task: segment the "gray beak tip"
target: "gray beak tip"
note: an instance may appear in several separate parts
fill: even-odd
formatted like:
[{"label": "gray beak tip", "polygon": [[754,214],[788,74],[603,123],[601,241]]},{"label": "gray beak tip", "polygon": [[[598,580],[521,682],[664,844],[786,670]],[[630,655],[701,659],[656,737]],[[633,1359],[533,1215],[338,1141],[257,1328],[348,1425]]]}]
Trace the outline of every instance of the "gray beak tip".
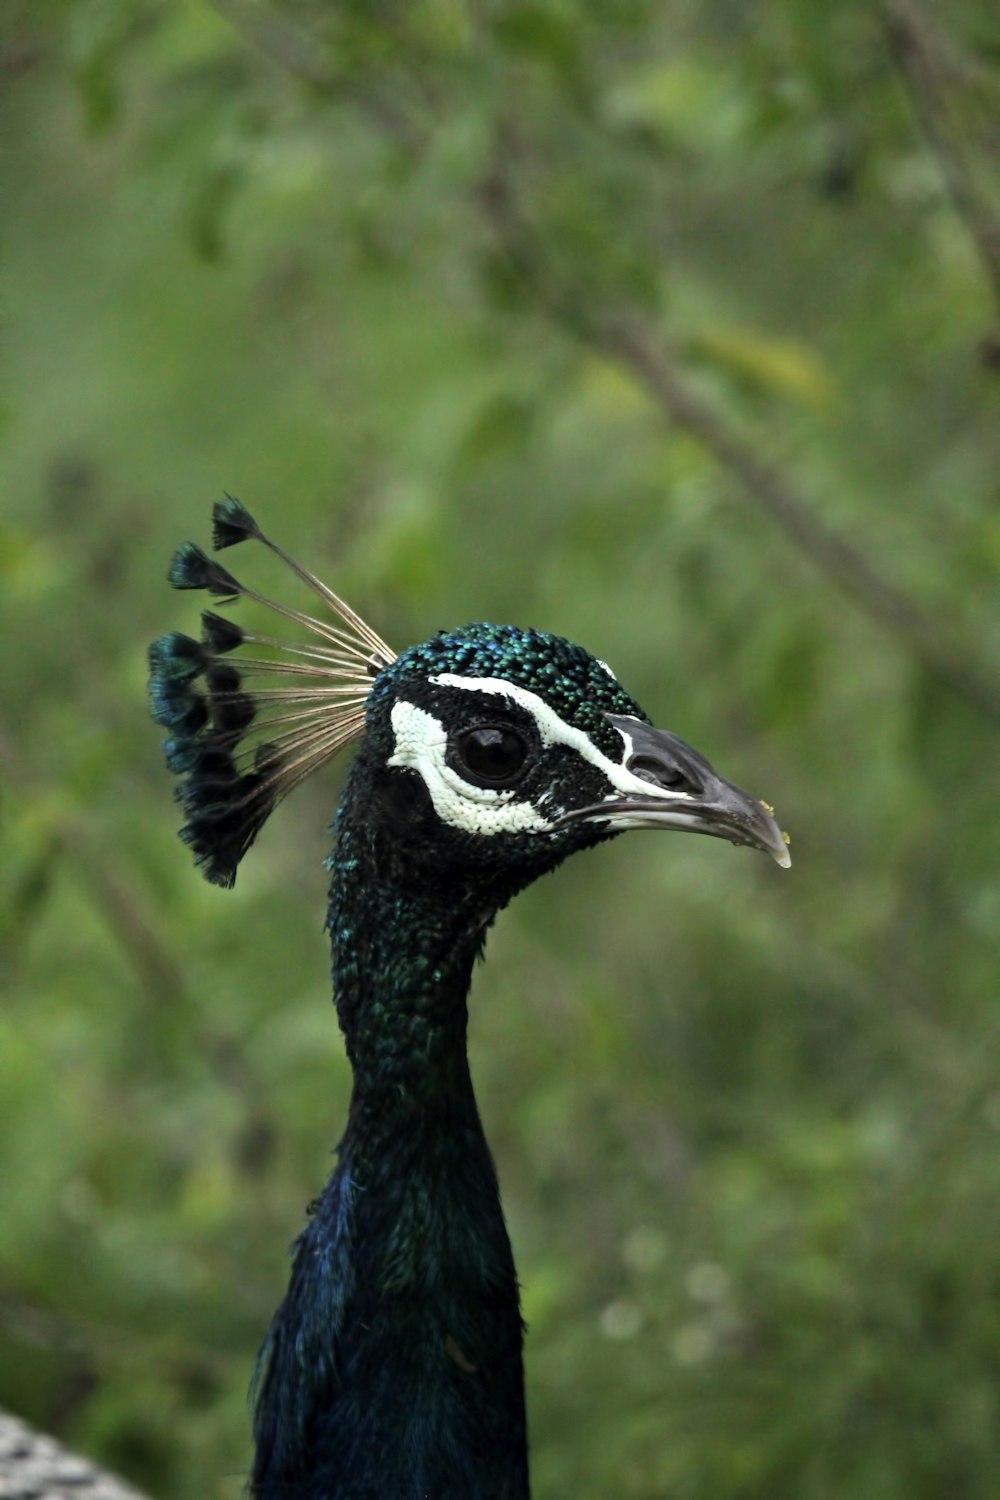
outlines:
[{"label": "gray beak tip", "polygon": [[782,868],[789,868],[792,863],[789,846],[789,836],[783,832],[775,819],[773,808],[767,802],[756,802],[756,799],[748,799],[755,801],[758,815],[755,820],[756,844],[762,851],[770,853],[775,862]]}]

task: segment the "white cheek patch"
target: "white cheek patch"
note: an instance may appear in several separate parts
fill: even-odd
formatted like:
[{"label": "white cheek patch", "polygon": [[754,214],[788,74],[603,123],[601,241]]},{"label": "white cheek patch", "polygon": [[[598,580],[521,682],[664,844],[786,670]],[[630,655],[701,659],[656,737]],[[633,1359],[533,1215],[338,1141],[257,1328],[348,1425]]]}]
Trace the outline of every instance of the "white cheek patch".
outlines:
[{"label": "white cheek patch", "polygon": [[489,836],[500,833],[543,832],[551,830],[551,824],[531,803],[517,800],[513,791],[487,788],[470,784],[446,763],[447,734],[443,725],[431,714],[409,702],[399,701],[392,708],[391,719],[395,740],[395,751],[386,764],[392,767],[405,767],[417,771],[425,783],[437,816],[452,827],[471,834]]},{"label": "white cheek patch", "polygon": [[[686,793],[662,788],[630,772],[624,764],[612,760],[602,753],[584,731],[566,722],[539,696],[519,686],[498,678],[475,679],[449,674],[443,674],[430,678],[434,684],[482,693],[493,694],[509,699],[529,712],[534,720],[543,746],[563,745],[576,751],[581,758],[602,772],[614,790],[609,795],[640,795],[690,803],[693,799]],[[628,759],[633,749],[631,736],[619,728],[624,744],[624,759]]]}]

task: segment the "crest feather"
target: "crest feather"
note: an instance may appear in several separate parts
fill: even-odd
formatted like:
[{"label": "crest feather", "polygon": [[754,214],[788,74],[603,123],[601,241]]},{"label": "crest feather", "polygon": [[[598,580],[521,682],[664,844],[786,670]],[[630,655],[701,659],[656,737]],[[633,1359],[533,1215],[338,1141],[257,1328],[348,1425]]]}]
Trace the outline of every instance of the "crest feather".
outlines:
[{"label": "crest feather", "polygon": [[[247,586],[191,541],[176,550],[167,577],[177,589],[203,589],[228,604],[246,598],[269,609],[304,632],[304,639],[290,640],[255,633],[212,611],[202,613],[202,640],[171,631],[149,646],[151,713],[170,733],[163,746],[168,768],[182,779],[175,794],[187,817],[179,836],[192,848],[197,864],[211,882],[231,888],[239,864],[279,800],[363,731],[366,700],[376,674],[395,659],[395,653],[340,597],[270,540],[239,500],[229,495],[213,509],[212,532],[216,551],[255,539],[280,558],[325,606],[320,619],[272,599]],[[236,658],[232,654],[248,645],[256,650],[252,657]]]}]

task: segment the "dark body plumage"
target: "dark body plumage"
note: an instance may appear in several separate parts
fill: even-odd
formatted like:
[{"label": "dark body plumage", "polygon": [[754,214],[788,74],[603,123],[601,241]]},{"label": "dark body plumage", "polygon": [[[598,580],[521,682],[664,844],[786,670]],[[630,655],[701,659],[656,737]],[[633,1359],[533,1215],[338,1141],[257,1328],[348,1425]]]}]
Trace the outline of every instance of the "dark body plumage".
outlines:
[{"label": "dark body plumage", "polygon": [[[251,660],[250,672],[306,673],[296,707],[285,690],[252,695],[228,654],[247,640],[277,646],[207,614],[202,644],[171,634],[151,648],[153,711],[172,734],[166,747],[188,820],[182,833],[209,878],[226,886],[277,798],[351,738],[361,742],[335,818],[328,914],[336,1007],[355,1081],[337,1166],[296,1245],[290,1286],[266,1337],[255,1378],[255,1455],[249,1488],[257,1500],[525,1500],[529,1492],[518,1287],[493,1164],[478,1115],[466,1054],[467,1001],[472,969],[496,913],[521,889],[573,853],[632,827],[680,828],[762,848],[788,864],[783,838],[763,805],[718,777],[704,757],[669,732],[655,730],[606,665],[560,637],[481,623],[435,637],[397,656],[310,574],[291,564],[350,630],[295,616],[327,644],[292,654],[313,664],[288,667]],[[190,544],[174,558],[172,583],[263,601]],[[255,537],[276,552],[237,501],[216,508],[216,545]],[[283,739],[244,743],[261,707],[276,706]]]}]

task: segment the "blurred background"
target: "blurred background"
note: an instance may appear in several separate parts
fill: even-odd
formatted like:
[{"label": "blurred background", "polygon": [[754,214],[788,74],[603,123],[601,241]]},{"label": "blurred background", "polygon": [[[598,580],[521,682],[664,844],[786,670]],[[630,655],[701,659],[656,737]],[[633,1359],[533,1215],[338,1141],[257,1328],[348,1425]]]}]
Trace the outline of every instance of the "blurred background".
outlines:
[{"label": "blurred background", "polygon": [[342,767],[305,784],[269,826],[228,894],[193,871],[145,699],[145,645],[165,628],[194,629],[201,600],[168,592],[164,569],[178,540],[207,541],[210,506],[228,489],[398,647],[471,619],[507,620],[569,635],[608,661],[648,712],[774,806],[792,837],[793,870],[715,841],[633,835],[574,862],[503,914],[472,996],[472,1063],[524,1286],[534,1485],[539,1500],[774,1500],[993,1500],[1000,1491],[1000,834],[997,823],[1000,704],[1000,23],[991,1],[737,4],[730,0],[214,0],[6,0],[0,37],[3,365],[0,423],[0,966],[0,1402],[122,1470],[160,1500],[239,1496],[249,1456],[245,1392],[257,1344],[285,1285],[286,1254],[342,1129],[350,1080],[329,998],[323,860]]}]

